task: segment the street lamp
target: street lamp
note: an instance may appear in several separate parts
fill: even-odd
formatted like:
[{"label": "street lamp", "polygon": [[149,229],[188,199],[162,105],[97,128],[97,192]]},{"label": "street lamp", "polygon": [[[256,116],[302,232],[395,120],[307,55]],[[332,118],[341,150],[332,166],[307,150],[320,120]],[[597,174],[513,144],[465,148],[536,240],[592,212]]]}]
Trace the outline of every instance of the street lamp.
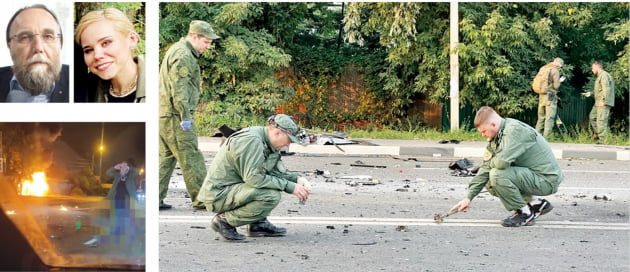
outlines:
[{"label": "street lamp", "polygon": [[101,144],[98,149],[99,151],[99,178],[102,174],[102,164],[103,154],[105,147]]}]

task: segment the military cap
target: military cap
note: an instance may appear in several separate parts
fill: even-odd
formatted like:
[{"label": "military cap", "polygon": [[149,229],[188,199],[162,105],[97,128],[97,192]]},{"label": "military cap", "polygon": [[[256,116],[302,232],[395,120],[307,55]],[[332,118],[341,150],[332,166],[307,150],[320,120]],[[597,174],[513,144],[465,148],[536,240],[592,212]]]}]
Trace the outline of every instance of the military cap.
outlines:
[{"label": "military cap", "polygon": [[283,114],[278,114],[276,115],[272,115],[268,120],[269,123],[287,134],[290,138],[293,143],[298,143],[300,142],[297,136],[299,132],[298,127],[293,118],[287,115]]},{"label": "military cap", "polygon": [[563,59],[562,59],[558,57],[554,58],[553,62],[555,62],[559,64],[561,66],[565,65],[564,64],[564,63]]},{"label": "military cap", "polygon": [[209,23],[199,20],[192,20],[189,26],[189,33],[202,35],[210,39],[220,39],[220,36],[216,35]]}]

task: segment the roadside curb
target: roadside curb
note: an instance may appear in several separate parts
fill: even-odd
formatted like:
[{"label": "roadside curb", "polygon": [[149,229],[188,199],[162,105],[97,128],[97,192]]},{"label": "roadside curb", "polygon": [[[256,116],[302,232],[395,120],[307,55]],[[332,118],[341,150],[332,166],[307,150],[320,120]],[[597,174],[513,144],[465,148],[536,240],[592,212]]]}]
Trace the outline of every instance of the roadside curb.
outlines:
[{"label": "roadside curb", "polygon": [[[319,155],[369,155],[412,156],[422,156],[466,158],[482,158],[486,144],[485,142],[470,142],[457,146],[445,146],[429,141],[364,139],[360,139],[364,142],[374,143],[374,145],[307,145],[291,144],[289,148],[289,152]],[[571,144],[551,143],[552,151],[557,159],[588,159],[630,161],[630,147],[626,146],[611,146],[580,144]],[[199,149],[203,152],[217,152],[223,139],[210,137],[199,137]]]}]

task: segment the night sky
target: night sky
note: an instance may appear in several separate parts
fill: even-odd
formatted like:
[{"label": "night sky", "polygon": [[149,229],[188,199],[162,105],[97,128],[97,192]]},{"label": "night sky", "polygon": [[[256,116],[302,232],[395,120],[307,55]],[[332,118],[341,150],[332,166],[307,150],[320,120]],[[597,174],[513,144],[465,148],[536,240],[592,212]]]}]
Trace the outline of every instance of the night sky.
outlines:
[{"label": "night sky", "polygon": [[67,144],[79,156],[90,161],[93,154],[99,155],[98,148],[101,136],[101,128],[103,125],[103,144],[105,148],[103,155],[103,168],[106,169],[123,160],[130,158],[134,159],[138,167],[144,167],[146,150],[145,141],[145,123],[136,122],[132,123],[108,122],[100,123],[67,122],[69,123],[58,123],[63,127],[62,135],[57,139],[58,145]]}]

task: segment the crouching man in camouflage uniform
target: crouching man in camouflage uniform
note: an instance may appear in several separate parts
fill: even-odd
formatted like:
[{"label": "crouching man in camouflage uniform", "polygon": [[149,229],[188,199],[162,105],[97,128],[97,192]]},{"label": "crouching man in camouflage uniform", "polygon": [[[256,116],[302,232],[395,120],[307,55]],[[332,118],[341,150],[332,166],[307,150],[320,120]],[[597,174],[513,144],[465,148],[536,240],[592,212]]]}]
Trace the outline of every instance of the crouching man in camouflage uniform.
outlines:
[{"label": "crouching man in camouflage uniform", "polygon": [[537,197],[556,193],[559,185],[564,178],[561,170],[547,141],[532,127],[515,119],[503,118],[490,107],[484,106],[477,112],[474,122],[476,128],[489,142],[484,154],[484,161],[477,175],[470,181],[468,196],[455,205],[450,211],[464,211],[468,209],[473,198],[478,195],[484,186],[493,195],[498,197],[506,209],[515,213],[503,221],[502,225],[506,227],[516,227],[534,224],[536,218],[551,211],[553,207],[547,200]]},{"label": "crouching man in camouflage uniform", "polygon": [[266,218],[279,203],[282,191],[295,195],[300,200],[306,200],[310,192],[310,184],[305,178],[295,174],[289,174],[283,164],[279,152],[281,148],[287,146],[292,142],[299,142],[297,136],[298,128],[292,118],[283,114],[279,114],[269,117],[267,126],[256,126],[243,129],[231,135],[217,153],[211,164],[199,194],[199,200],[206,204],[208,210],[217,213],[212,220],[211,224],[212,228],[227,240],[242,240],[246,238],[235,230],[237,226],[248,225],[247,233],[249,237],[271,236],[282,236],[286,235],[286,229],[274,226]]}]

